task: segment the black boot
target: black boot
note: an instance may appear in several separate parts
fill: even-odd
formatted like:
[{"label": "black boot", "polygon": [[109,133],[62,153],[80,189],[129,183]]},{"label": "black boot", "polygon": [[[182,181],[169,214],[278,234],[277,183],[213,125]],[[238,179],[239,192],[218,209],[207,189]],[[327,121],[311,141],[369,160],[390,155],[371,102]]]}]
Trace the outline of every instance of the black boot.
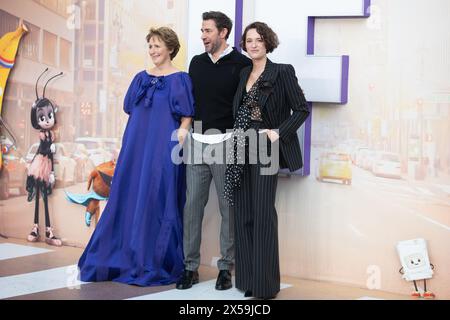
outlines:
[{"label": "black boot", "polygon": [[192,287],[192,285],[197,284],[199,281],[199,276],[198,271],[194,271],[186,270],[183,273],[183,274],[176,284],[176,288],[179,289],[183,290],[184,289],[188,289]]},{"label": "black boot", "polygon": [[218,275],[215,287],[216,290],[226,290],[232,288],[231,273],[229,270],[220,270],[219,275]]}]

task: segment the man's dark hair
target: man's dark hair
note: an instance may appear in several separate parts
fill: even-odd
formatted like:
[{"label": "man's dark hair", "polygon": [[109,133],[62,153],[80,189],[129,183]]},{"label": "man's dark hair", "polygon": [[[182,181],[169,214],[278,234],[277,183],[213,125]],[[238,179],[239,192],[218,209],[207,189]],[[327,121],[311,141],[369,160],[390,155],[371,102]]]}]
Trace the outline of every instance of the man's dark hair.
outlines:
[{"label": "man's dark hair", "polygon": [[225,27],[228,31],[225,37],[227,40],[231,32],[233,24],[231,20],[228,16],[221,12],[217,11],[210,11],[208,12],[204,12],[202,15],[203,20],[213,20],[219,32],[221,32]]}]

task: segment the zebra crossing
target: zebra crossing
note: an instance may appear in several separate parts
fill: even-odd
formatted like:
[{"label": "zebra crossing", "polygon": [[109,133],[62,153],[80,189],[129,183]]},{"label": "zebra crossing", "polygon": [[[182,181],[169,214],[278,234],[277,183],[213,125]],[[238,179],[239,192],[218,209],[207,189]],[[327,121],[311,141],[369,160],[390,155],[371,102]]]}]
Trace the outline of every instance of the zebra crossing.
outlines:
[{"label": "zebra crossing", "polygon": [[[1,299],[22,299],[23,296],[29,299],[40,299],[44,294],[54,292],[56,294],[49,296],[58,296],[58,292],[64,291],[64,298],[71,297],[78,300],[82,296],[79,291],[94,290],[106,291],[105,286],[111,286],[111,282],[92,283],[79,281],[79,271],[77,265],[73,264],[40,270],[36,271],[3,276],[5,269],[1,264],[3,262],[9,261],[10,265],[15,261],[19,264],[23,263],[22,259],[28,257],[48,254],[53,252],[53,250],[32,246],[21,245],[13,243],[0,243],[0,300]],[[230,300],[245,300],[250,298],[244,298],[243,293],[234,287],[229,290],[221,291],[215,290],[215,278],[210,280],[202,281],[188,290],[179,290],[175,289],[174,285],[158,287],[157,292],[149,288],[150,293],[144,294],[139,294],[146,290],[144,288],[115,283],[113,285],[129,289],[126,294],[120,290],[108,297],[117,300]],[[289,288],[292,285],[286,284],[281,284],[281,289]]]}]

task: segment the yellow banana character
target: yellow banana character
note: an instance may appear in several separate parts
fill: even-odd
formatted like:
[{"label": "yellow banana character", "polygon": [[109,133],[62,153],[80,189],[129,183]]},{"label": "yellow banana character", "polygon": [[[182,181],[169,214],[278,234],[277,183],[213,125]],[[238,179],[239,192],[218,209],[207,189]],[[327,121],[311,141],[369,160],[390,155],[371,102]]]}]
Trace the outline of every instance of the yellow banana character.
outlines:
[{"label": "yellow banana character", "polygon": [[24,33],[28,32],[27,28],[21,21],[18,28],[15,31],[7,33],[0,38],[0,116],[2,109],[3,97],[5,90],[6,82],[8,78],[10,71],[14,65],[15,59],[19,44],[20,40]]},{"label": "yellow banana character", "polygon": [[[27,27],[23,23],[22,19],[21,19],[18,27],[15,31],[7,33],[0,38],[0,118],[1,120],[2,107],[6,84],[10,71],[14,65],[15,59],[19,44],[20,40],[24,33],[28,32]],[[0,170],[2,169],[3,163],[2,158],[3,148],[0,144]]]}]

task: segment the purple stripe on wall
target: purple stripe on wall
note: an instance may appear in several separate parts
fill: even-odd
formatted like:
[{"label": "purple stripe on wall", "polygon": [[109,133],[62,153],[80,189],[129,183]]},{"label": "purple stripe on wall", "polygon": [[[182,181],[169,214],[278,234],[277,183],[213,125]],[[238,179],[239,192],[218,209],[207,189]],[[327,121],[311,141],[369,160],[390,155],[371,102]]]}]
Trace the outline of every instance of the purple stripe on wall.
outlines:
[{"label": "purple stripe on wall", "polygon": [[[348,95],[348,74],[349,60],[349,56],[342,56],[342,67],[341,90],[341,98],[339,104],[346,104]],[[313,17],[308,17],[307,38],[307,55],[314,55],[314,49],[315,27],[315,19],[319,17]],[[328,17],[331,18],[339,18],[337,17]],[[365,1],[371,1],[367,0]]]},{"label": "purple stripe on wall", "polygon": [[309,117],[306,120],[304,124],[305,128],[304,140],[303,149],[303,161],[304,163],[302,176],[306,176],[310,175],[310,168],[311,158],[310,160],[311,152],[311,141],[312,119],[312,102],[308,102],[308,106],[310,113]]},{"label": "purple stripe on wall", "polygon": [[349,72],[349,56],[347,55],[343,55],[342,58],[342,65],[341,86],[341,104],[346,104],[348,101],[348,92]]},{"label": "purple stripe on wall", "polygon": [[241,39],[243,28],[243,0],[236,0],[235,11],[235,30],[234,45],[239,52],[241,52],[241,49],[239,44]]},{"label": "purple stripe on wall", "polygon": [[[307,55],[314,55],[315,23],[316,18],[332,19],[347,18],[366,18],[370,16],[370,10],[371,0],[363,0],[363,16],[309,16],[307,23],[308,24],[307,31]],[[348,85],[349,63],[349,56],[342,56],[342,67],[341,90],[341,95],[340,104],[346,104],[348,101]]]},{"label": "purple stripe on wall", "polygon": [[314,53],[314,43],[315,23],[315,17],[308,17],[307,39],[307,54],[309,55],[313,55]]},{"label": "purple stripe on wall", "polygon": [[315,20],[316,18],[325,19],[339,19],[362,18],[366,18],[370,16],[370,10],[371,0],[364,0],[363,3],[363,15],[353,16],[309,16],[308,18],[307,43],[307,54],[314,54],[314,48]]},{"label": "purple stripe on wall", "polygon": [[370,15],[370,10],[371,0],[364,0],[363,9],[364,17],[369,17]]},{"label": "purple stripe on wall", "polygon": [[[315,19],[318,18],[332,19],[347,18],[366,18],[370,16],[370,10],[371,0],[363,0],[363,16],[325,16],[321,17],[317,16],[309,16],[307,23],[308,24],[307,31],[307,55],[314,55],[315,35]],[[296,172],[293,174],[299,174],[306,176],[310,174],[310,164],[311,142],[312,116],[312,111],[305,123],[305,129],[303,149],[304,165],[303,169]],[[349,70],[349,55],[343,55],[342,58],[341,95],[340,93],[340,104],[346,104],[348,101],[348,92]],[[308,104],[311,112],[312,110],[312,104],[310,101]]]}]

